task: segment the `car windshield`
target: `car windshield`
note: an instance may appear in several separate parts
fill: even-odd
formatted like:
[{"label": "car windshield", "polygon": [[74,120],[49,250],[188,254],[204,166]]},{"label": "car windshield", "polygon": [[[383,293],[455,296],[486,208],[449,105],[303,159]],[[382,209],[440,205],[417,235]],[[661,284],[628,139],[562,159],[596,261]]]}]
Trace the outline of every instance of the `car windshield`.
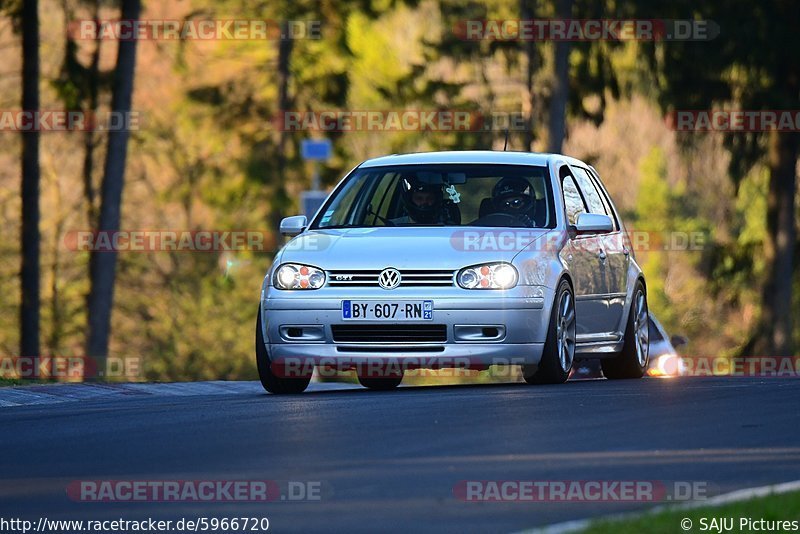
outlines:
[{"label": "car windshield", "polygon": [[547,228],[554,227],[553,195],[546,167],[512,165],[442,164],[438,165],[409,165],[376,167],[357,169],[326,203],[313,223],[312,228],[400,227],[415,226],[457,226]]}]

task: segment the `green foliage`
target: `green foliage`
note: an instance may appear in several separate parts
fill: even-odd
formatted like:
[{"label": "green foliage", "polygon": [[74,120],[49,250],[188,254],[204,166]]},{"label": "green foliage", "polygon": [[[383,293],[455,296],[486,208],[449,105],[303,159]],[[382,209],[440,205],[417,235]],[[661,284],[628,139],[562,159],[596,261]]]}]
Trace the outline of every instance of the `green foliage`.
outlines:
[{"label": "green foliage", "polygon": [[[255,230],[271,234],[276,218],[298,210],[298,193],[309,186],[310,167],[300,159],[299,144],[306,137],[328,137],[334,141],[334,157],[322,167],[323,186],[331,186],[358,161],[384,153],[421,150],[491,148],[503,132],[280,132],[274,125],[279,112],[278,40],[226,40],[210,42],[142,42],[134,103],[146,118],[142,129],[132,134],[123,211],[124,229]],[[194,0],[158,7],[174,18],[200,18],[322,21],[322,38],[293,40],[288,63],[288,110],[450,110],[531,114],[538,134],[550,94],[554,43],[537,42],[532,45],[534,109],[526,110],[526,43],[498,40],[466,41],[453,31],[461,20],[519,19],[521,3],[516,0],[424,0],[292,1]],[[797,93],[785,90],[800,36],[790,24],[769,24],[776,20],[798,20],[798,2],[774,0],[754,8],[751,2],[724,0],[705,7],[686,0],[574,1],[573,18],[700,18],[717,22],[723,31],[715,41],[707,42],[573,42],[570,57],[570,128],[581,118],[597,124],[611,119],[609,100],[640,94],[657,97],[663,109],[705,109],[713,105],[735,105],[742,108],[776,109],[796,107]],[[768,175],[761,165],[766,144],[760,134],[726,135],[738,196],[723,200],[727,220],[700,206],[697,183],[673,173],[674,155],[654,147],[638,164],[633,229],[650,232],[654,243],[664,244],[667,235],[700,233],[708,239],[702,251],[649,250],[637,254],[646,272],[651,308],[669,330],[698,338],[739,328],[741,323],[726,324],[728,313],[753,306],[767,271],[760,250],[766,235],[765,215]],[[252,353],[253,322],[260,283],[280,240],[274,236],[261,252],[120,253],[113,320],[112,355],[141,356],[146,379],[165,380],[255,377]],[[85,228],[81,179],[82,136],[43,136],[43,154],[51,158],[50,171],[65,187],[64,206],[55,202],[52,183],[43,185],[45,221],[43,334],[50,352],[80,354],[86,324],[87,254],[63,250],[63,231]],[[96,90],[101,110],[108,106],[108,75],[90,68],[94,42],[65,40],[61,31],[41,36],[57,60],[43,69],[43,108],[87,109]],[[2,293],[18,295],[18,244],[9,239],[0,244]],[[42,1],[44,14],[71,6],[79,19],[90,16],[90,4]],[[18,343],[14,319],[0,329],[0,349],[13,353]],[[4,233],[16,236],[18,213],[7,209],[7,194],[0,193]],[[555,2],[532,2],[535,18],[555,17]],[[2,158],[4,185],[18,183],[18,170]],[[5,317],[15,318],[18,303],[6,298],[0,306]],[[5,0],[0,8],[12,17],[22,2]],[[103,43],[103,68],[111,64],[114,46]],[[17,156],[19,144],[10,141],[0,154]],[[628,132],[611,130],[622,144]],[[0,80],[6,95],[10,82]]]},{"label": "green foliage", "polygon": [[[640,193],[637,205],[637,215],[636,219],[638,231],[645,231],[655,235],[673,227],[675,202],[679,199],[679,195],[672,191],[666,180],[666,164],[663,153],[660,149],[654,148],[651,152],[640,164],[641,170]],[[666,252],[656,250],[648,252],[642,265],[648,284],[648,302],[651,310],[666,324],[674,324],[675,319],[673,308],[664,290],[665,264]]]},{"label": "green foliage", "polygon": [[[755,110],[792,109],[796,106],[800,81],[795,51],[800,48],[800,36],[790,21],[800,20],[800,4],[791,0],[771,0],[760,3],[755,10],[752,2],[741,0],[722,0],[703,6],[689,0],[658,0],[650,2],[632,2],[640,16],[646,17],[655,12],[666,19],[691,19],[711,21],[720,27],[720,35],[711,41],[678,41],[646,43],[642,45],[652,71],[659,82],[658,97],[664,109],[702,110],[725,104],[736,109]],[[765,147],[762,133],[731,132],[724,137],[732,155],[730,171],[737,184],[763,156]]]},{"label": "green foliage", "polygon": [[705,292],[701,275],[702,250],[692,250],[692,243],[713,244],[711,225],[693,201],[684,183],[671,184],[668,180],[667,163],[663,150],[655,146],[640,163],[639,195],[634,216],[634,227],[637,232],[645,232],[649,238],[647,250],[637,254],[647,279],[649,307],[669,331],[694,332],[702,331],[705,325],[694,324],[683,318],[695,316],[694,310],[699,309],[701,303],[683,298],[685,292],[668,291],[667,288],[676,260],[693,271],[693,275],[686,280],[684,289],[696,288],[699,293]]}]

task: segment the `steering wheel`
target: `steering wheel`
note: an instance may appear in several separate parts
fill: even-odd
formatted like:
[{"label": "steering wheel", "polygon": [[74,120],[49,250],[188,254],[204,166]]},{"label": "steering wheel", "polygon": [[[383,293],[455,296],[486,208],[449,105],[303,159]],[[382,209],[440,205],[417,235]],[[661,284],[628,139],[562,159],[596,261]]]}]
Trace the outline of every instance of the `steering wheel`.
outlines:
[{"label": "steering wheel", "polygon": [[380,221],[384,223],[384,225],[388,227],[393,227],[397,225],[394,222],[379,215],[372,210],[372,206],[371,205],[367,207],[367,215],[371,215],[375,218],[379,219]]}]

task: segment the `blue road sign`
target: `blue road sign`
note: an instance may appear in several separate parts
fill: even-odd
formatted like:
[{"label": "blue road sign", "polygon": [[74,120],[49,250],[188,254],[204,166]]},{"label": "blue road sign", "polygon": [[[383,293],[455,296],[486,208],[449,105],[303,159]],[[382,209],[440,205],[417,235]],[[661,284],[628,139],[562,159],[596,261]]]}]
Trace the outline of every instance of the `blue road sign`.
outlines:
[{"label": "blue road sign", "polygon": [[307,139],[302,141],[301,146],[301,153],[303,160],[322,161],[329,159],[331,157],[332,149],[332,142],[328,139]]}]

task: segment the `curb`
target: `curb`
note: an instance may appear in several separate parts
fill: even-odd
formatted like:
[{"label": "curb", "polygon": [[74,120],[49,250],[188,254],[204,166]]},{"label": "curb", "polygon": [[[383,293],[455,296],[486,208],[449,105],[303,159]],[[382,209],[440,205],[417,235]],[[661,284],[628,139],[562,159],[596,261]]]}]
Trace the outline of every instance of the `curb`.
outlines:
[{"label": "curb", "polygon": [[[258,381],[207,381],[201,382],[152,383],[109,383],[105,384],[81,383],[48,384],[24,386],[12,386],[0,388],[0,409],[21,406],[30,406],[47,405],[90,400],[110,401],[134,398],[155,397],[226,395],[267,395]],[[307,391],[322,391],[342,389],[353,389],[359,386],[340,383],[320,383],[312,382]]]}]

